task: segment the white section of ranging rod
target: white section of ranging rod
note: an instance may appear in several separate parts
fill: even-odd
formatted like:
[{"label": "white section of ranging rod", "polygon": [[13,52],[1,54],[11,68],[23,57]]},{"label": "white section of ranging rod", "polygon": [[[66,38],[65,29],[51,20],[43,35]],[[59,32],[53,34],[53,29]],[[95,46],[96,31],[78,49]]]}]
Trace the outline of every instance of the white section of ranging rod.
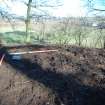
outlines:
[{"label": "white section of ranging rod", "polygon": [[18,52],[8,53],[11,55],[18,55],[29,54],[36,53],[40,53],[53,52],[57,52],[59,50],[44,50],[42,51],[32,51],[22,52]]}]

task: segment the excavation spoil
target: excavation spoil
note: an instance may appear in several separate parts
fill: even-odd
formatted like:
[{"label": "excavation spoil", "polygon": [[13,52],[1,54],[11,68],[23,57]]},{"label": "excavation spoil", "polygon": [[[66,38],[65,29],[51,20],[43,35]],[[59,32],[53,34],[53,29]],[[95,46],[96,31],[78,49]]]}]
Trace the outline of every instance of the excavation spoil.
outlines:
[{"label": "excavation spoil", "polygon": [[[17,47],[13,46],[15,47],[1,47],[0,50],[0,56],[1,58],[3,54],[5,54],[5,58],[4,58],[0,67],[0,105],[105,105],[105,50],[103,49],[95,49],[85,48],[73,46],[66,46],[62,47],[54,46],[29,46]],[[50,50],[54,50],[56,49],[59,51],[51,52],[38,53],[26,54],[14,55],[10,55],[11,52],[36,51]]]}]

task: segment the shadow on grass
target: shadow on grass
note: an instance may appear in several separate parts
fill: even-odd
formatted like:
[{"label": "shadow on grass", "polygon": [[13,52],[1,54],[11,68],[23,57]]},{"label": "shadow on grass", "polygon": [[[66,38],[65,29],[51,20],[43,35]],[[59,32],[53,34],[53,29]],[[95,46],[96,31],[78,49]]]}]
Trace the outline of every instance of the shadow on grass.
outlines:
[{"label": "shadow on grass", "polygon": [[[0,33],[1,39],[3,39],[8,43],[26,43],[25,40],[26,36],[26,32],[24,31],[11,31],[13,32],[8,32]],[[30,44],[31,43],[43,44],[47,44],[48,43],[47,40],[43,39],[45,38],[41,38],[42,36],[43,35],[38,35],[38,33],[32,32],[30,32],[31,38]]]},{"label": "shadow on grass", "polygon": [[74,76],[70,74],[66,74],[54,72],[49,69],[45,70],[37,63],[34,63],[27,59],[16,60],[12,60],[12,56],[10,56],[5,48],[2,48],[0,52],[0,54],[1,56],[4,52],[6,55],[6,57],[5,61],[11,65],[15,70],[21,72],[21,73],[26,75],[29,78],[33,80],[37,81],[41,83],[52,90],[56,95],[57,93],[57,98],[55,100],[55,105],[61,105],[62,102],[65,105],[104,105],[105,103],[105,90],[103,89],[98,89],[100,88],[86,86],[80,83]]},{"label": "shadow on grass", "polygon": [[3,34],[8,35],[14,34],[17,35],[25,35],[25,32],[23,31],[14,31],[12,32],[6,32]]},{"label": "shadow on grass", "polygon": [[[24,31],[13,31],[9,32],[5,32],[1,34],[8,35],[23,35],[24,36],[26,32]],[[36,33],[34,32],[30,32],[31,35],[34,35]]]}]

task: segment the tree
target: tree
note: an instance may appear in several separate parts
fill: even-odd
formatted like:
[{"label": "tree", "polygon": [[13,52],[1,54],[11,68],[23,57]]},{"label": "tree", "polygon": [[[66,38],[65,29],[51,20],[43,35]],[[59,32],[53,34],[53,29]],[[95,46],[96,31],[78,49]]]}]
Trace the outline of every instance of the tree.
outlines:
[{"label": "tree", "polygon": [[[12,14],[11,14],[8,12],[9,8],[5,1],[7,0],[0,0],[0,6],[2,2],[3,3],[4,3],[6,7],[5,10],[1,5],[0,8],[0,19],[3,19],[9,22],[12,28],[13,29],[14,29],[14,25],[12,23],[13,18]],[[2,44],[3,40],[2,42],[2,37],[0,35],[0,44]]]},{"label": "tree", "polygon": [[[58,2],[56,1],[56,6],[55,3],[53,4],[53,2],[52,1],[55,1],[53,0],[49,2],[48,0],[47,1],[44,1],[44,0],[40,1],[40,3],[39,4],[37,4],[38,1],[37,0],[33,3],[33,0],[28,0],[28,3],[24,2],[27,5],[27,16],[26,16],[25,24],[26,24],[26,42],[30,42],[30,37],[32,37],[30,36],[30,29],[31,27],[30,27],[31,18],[35,15],[35,13],[34,14],[31,14],[32,11],[31,10],[32,10],[32,8],[34,8],[44,13],[44,14],[48,15],[48,13],[46,13],[47,12],[39,8],[44,7],[45,8],[46,7],[54,8],[55,7],[61,6],[61,4],[59,3],[59,0],[58,0]],[[58,4],[57,3],[58,3]],[[37,15],[37,14],[36,14]],[[43,15],[43,14],[42,15]]]},{"label": "tree", "polygon": [[[104,16],[105,12],[105,1],[103,0],[85,0],[87,4],[87,6],[90,11],[88,12],[92,11],[90,12],[95,12],[95,14],[96,16],[98,11],[98,15],[103,15],[101,17]],[[99,23],[97,27],[99,30],[100,34],[98,39],[97,42],[100,40],[103,40],[102,43],[103,41],[103,48],[105,48],[105,36],[103,34],[103,29],[105,29],[105,27],[104,23],[103,23],[105,20],[105,18],[103,22],[103,19],[104,18],[99,18],[101,19],[101,23]],[[100,39],[100,38],[101,38],[102,39]]]},{"label": "tree", "polygon": [[30,19],[31,12],[31,8],[32,0],[29,0],[27,6],[27,17],[25,22],[26,26],[26,42],[30,42],[30,21],[31,17]]},{"label": "tree", "polygon": [[98,11],[105,12],[105,8],[103,8],[105,5],[105,1],[103,0],[87,0],[88,4],[88,7],[93,10]]},{"label": "tree", "polygon": [[[22,18],[18,16],[14,16],[12,14],[10,15],[6,15],[6,18],[10,17],[8,16],[13,16],[14,19],[15,18],[22,19],[25,23],[26,40],[24,41],[29,42],[30,42],[30,40],[31,34],[30,36],[31,20],[36,16],[41,15],[39,16],[47,15],[45,16],[49,15],[49,12],[46,11],[46,8],[51,8],[49,9],[57,7],[62,5],[60,1],[63,1],[61,0],[51,0],[53,1],[46,0],[8,0],[11,1],[16,2],[16,1],[24,3],[25,6],[26,4],[27,8],[27,12],[26,16],[22,17]],[[3,14],[3,9],[1,13],[0,11],[0,14],[4,15]],[[7,6],[8,8],[8,4],[6,4]]]}]

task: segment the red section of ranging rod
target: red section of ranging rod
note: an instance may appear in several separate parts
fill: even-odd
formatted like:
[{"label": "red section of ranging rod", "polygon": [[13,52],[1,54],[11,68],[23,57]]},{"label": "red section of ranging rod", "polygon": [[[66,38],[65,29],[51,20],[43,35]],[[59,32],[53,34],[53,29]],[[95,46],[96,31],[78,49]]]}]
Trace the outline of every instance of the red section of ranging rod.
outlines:
[{"label": "red section of ranging rod", "polygon": [[0,62],[0,66],[1,66],[5,56],[5,55],[4,53],[1,57]]}]

